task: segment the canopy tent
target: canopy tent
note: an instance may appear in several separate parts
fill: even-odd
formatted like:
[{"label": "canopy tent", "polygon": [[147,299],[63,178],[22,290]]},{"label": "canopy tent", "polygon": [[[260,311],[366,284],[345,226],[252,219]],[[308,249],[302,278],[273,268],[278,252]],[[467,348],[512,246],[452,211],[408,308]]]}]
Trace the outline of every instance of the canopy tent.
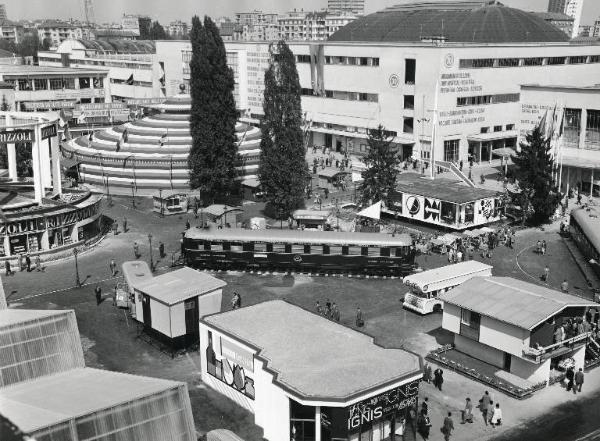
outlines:
[{"label": "canopy tent", "polygon": [[378,220],[380,219],[382,203],[381,201],[378,202],[360,211],[356,216],[360,216]]},{"label": "canopy tent", "polygon": [[504,148],[500,148],[492,150],[492,154],[496,156],[507,157],[512,157],[516,156],[516,154],[515,150],[511,148],[506,147]]}]

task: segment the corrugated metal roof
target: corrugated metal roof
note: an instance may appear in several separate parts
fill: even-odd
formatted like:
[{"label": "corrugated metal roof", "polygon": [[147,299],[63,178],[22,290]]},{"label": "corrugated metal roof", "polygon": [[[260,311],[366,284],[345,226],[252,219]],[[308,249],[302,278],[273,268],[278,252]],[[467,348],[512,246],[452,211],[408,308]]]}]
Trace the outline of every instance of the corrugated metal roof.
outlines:
[{"label": "corrugated metal roof", "polygon": [[186,267],[155,277],[141,281],[135,284],[136,289],[159,301],[168,305],[174,305],[192,297],[199,296],[212,292],[227,285],[227,283],[208,274]]},{"label": "corrugated metal roof", "polygon": [[596,303],[538,285],[507,277],[491,277],[487,278],[477,277],[465,282],[459,286],[439,296],[443,301],[524,329],[531,330],[541,323],[567,307],[578,307],[597,306]]},{"label": "corrugated metal roof", "polygon": [[404,284],[414,284],[418,286],[426,284],[430,284],[446,280],[466,274],[470,274],[494,268],[492,266],[473,260],[458,263],[437,268],[410,275],[404,278]]},{"label": "corrugated metal roof", "polygon": [[341,28],[330,37],[329,41],[381,41],[385,42],[418,41],[438,38],[442,38],[449,42],[496,43],[521,42],[567,42],[570,38],[555,26],[532,13],[517,9],[506,7],[499,3],[479,1],[480,2],[432,2],[395,6],[358,19]]}]

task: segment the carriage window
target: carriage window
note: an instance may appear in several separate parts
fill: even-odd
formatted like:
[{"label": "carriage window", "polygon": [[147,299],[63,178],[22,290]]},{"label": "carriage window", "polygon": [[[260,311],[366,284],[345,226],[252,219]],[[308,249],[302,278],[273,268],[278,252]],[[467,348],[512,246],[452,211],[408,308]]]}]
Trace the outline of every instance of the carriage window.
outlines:
[{"label": "carriage window", "polygon": [[304,245],[304,253],[306,254],[310,254],[311,252],[311,246],[309,245]]},{"label": "carriage window", "polygon": [[361,251],[361,255],[365,256],[369,255],[368,248],[369,247],[362,247]]},{"label": "carriage window", "polygon": [[272,244],[272,251],[276,253],[281,253],[285,252],[286,245],[284,244]]},{"label": "carriage window", "polygon": [[342,247],[340,246],[330,246],[329,249],[329,254],[336,255],[341,255],[342,253]]},{"label": "carriage window", "polygon": [[310,253],[313,254],[324,254],[323,246],[319,245],[310,245]]},{"label": "carriage window", "polygon": [[342,246],[342,254],[344,255],[348,255],[349,253],[349,247],[347,246]]},{"label": "carriage window", "polygon": [[211,248],[210,244],[209,242],[206,242],[198,244],[198,249],[210,250]]},{"label": "carriage window", "polygon": [[380,255],[383,257],[389,257],[390,255],[390,248],[385,247],[381,247],[383,248],[380,248]]},{"label": "carriage window", "polygon": [[257,252],[264,252],[268,251],[268,244],[262,243],[254,243],[254,251]]},{"label": "carriage window", "polygon": [[284,250],[286,250],[283,252],[287,253],[291,253],[292,246],[290,245],[292,244],[285,244]]},{"label": "carriage window", "polygon": [[368,247],[368,256],[374,257],[378,257],[380,254],[380,248],[378,247]]},{"label": "carriage window", "polygon": [[273,244],[268,243],[267,245],[266,243],[266,251],[269,252],[273,252]]},{"label": "carriage window", "polygon": [[404,248],[406,247],[397,247],[396,250],[395,256],[398,257],[402,257],[405,253]]},{"label": "carriage window", "polygon": [[361,247],[356,246],[352,246],[350,247],[349,248],[349,255],[360,255],[361,253]]},{"label": "carriage window", "polygon": [[211,249],[213,251],[223,251],[223,244],[221,243],[211,243],[213,244],[209,244],[209,249]]},{"label": "carriage window", "polygon": [[230,251],[235,252],[241,252],[243,249],[243,247],[241,243],[234,243],[230,244]]},{"label": "carriage window", "polygon": [[302,254],[304,251],[304,247],[303,245],[293,244],[295,245],[291,245],[291,253],[296,254]]},{"label": "carriage window", "polygon": [[327,245],[323,245],[323,252],[322,254],[326,255],[330,254],[330,247]]},{"label": "carriage window", "polygon": [[243,243],[243,251],[254,251],[254,243],[250,242],[245,242],[247,243]]}]

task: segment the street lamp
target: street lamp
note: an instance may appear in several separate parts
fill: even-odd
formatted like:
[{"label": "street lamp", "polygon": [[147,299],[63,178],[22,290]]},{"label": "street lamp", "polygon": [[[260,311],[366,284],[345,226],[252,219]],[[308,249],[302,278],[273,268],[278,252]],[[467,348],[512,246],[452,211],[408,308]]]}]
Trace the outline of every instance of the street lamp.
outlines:
[{"label": "street lamp", "polygon": [[76,247],[74,248],[73,249],[73,253],[75,261],[75,273],[76,277],[75,282],[77,288],[81,287],[81,283],[78,268],[78,255],[79,251]]},{"label": "street lamp", "polygon": [[164,208],[162,194],[162,189],[163,188],[159,189],[160,208],[160,216],[163,217],[164,217]]},{"label": "street lamp", "polygon": [[134,181],[131,182],[132,200],[132,207],[135,208],[136,208],[135,201],[135,185]]},{"label": "street lamp", "polygon": [[148,236],[150,251],[150,267],[151,271],[154,271],[154,266],[152,248],[152,237],[153,237],[151,233],[149,233]]}]

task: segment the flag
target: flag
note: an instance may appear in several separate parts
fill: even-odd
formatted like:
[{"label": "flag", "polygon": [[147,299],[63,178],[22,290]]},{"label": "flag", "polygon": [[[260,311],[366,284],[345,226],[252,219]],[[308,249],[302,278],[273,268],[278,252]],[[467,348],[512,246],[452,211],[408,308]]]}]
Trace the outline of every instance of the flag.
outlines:
[{"label": "flag", "polygon": [[158,143],[161,147],[164,146],[164,142],[165,142],[167,138],[167,134],[165,133],[159,138]]},{"label": "flag", "polygon": [[129,85],[133,85],[134,83],[134,77],[133,72],[127,80],[126,79],[126,84]]},{"label": "flag", "polygon": [[79,124],[85,124],[86,122],[86,117],[85,112],[82,112],[77,118],[78,125]]},{"label": "flag", "polygon": [[357,212],[357,216],[367,217],[373,219],[379,220],[382,206],[382,201],[380,201],[364,209],[358,213]]},{"label": "flag", "polygon": [[64,110],[65,109],[61,109],[59,112],[59,123],[60,127],[64,127],[67,124],[68,120],[68,119]]}]

